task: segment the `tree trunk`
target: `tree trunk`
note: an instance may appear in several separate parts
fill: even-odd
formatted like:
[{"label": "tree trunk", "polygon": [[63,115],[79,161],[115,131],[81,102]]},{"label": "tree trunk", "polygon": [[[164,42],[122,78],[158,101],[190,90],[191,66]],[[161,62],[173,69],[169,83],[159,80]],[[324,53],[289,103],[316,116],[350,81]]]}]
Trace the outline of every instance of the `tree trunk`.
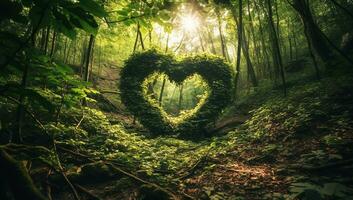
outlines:
[{"label": "tree trunk", "polygon": [[229,61],[227,54],[226,47],[225,39],[223,35],[221,20],[219,10],[218,12],[218,8],[216,11],[218,23],[218,28],[220,37],[220,41],[221,45],[222,55],[226,61]]},{"label": "tree trunk", "polygon": [[133,53],[135,53],[137,49],[137,47],[139,36],[139,32],[140,26],[138,22],[137,25],[136,36],[133,49]]},{"label": "tree trunk", "polygon": [[[240,73],[241,54],[242,45],[243,27],[243,21],[242,4],[242,0],[239,0],[239,11],[238,9],[239,15],[239,22],[237,26],[238,38],[237,56],[236,67],[236,72],[234,82],[234,99],[236,98],[237,92]],[[232,8],[232,12],[234,20],[237,21],[237,18],[235,8]]]},{"label": "tree trunk", "polygon": [[45,42],[44,47],[44,52],[46,55],[47,52],[49,40],[50,30],[50,26],[48,26],[46,30]]},{"label": "tree trunk", "polygon": [[[14,136],[12,140],[16,143],[21,143],[23,142],[22,131],[23,123],[25,115],[25,111],[24,102],[26,97],[25,97],[23,93],[20,93],[19,99],[18,102],[19,102],[17,112],[16,127],[17,131]],[[25,90],[27,86],[27,82],[29,69],[29,60],[27,57],[26,61],[22,77],[21,84],[21,90]]]},{"label": "tree trunk", "polygon": [[51,46],[50,55],[48,55],[52,58],[54,53],[56,40],[57,34],[57,33],[58,32],[54,31],[52,39]]},{"label": "tree trunk", "polygon": [[[247,41],[246,36],[244,31],[242,31],[242,37],[241,46],[243,50],[243,55],[244,55],[246,59],[247,65],[248,76],[249,76],[253,86],[256,87],[258,86],[258,83],[256,77],[254,68],[252,62],[250,58],[249,51],[249,45]],[[240,27],[240,24],[236,18],[234,18],[234,19],[236,23],[237,27]],[[244,30],[244,28],[242,25],[242,29]]]},{"label": "tree trunk", "polygon": [[[262,24],[261,16],[259,15],[258,14],[259,26],[259,30],[261,41],[262,50],[264,55],[263,59],[266,64],[265,72],[266,70],[268,74],[268,77],[272,78],[272,70],[270,61],[269,57],[269,53],[267,48],[266,43],[264,39],[265,37],[264,30]],[[260,13],[260,9],[255,0],[254,2],[255,8],[258,13]]]},{"label": "tree trunk", "polygon": [[306,0],[293,0],[293,4],[291,4],[293,8],[297,11],[301,18],[306,32],[306,36],[308,37],[308,41],[310,41],[312,47],[324,63],[326,63],[332,59],[333,57],[333,52],[331,48],[330,48],[322,35],[321,31],[316,24],[313,18],[313,16],[309,6],[309,2]]},{"label": "tree trunk", "polygon": [[159,106],[162,106],[163,95],[166,81],[166,79],[164,76],[161,89],[159,97]]},{"label": "tree trunk", "polygon": [[83,77],[84,81],[88,82],[89,80],[89,71],[90,61],[91,53],[93,48],[94,38],[94,37],[91,33],[88,46],[86,51],[86,55],[84,72],[84,76]]},{"label": "tree trunk", "polygon": [[[166,77],[163,77],[163,80],[160,93],[158,101],[159,102],[159,106],[163,105],[162,104],[164,90],[166,81]],[[165,53],[167,53],[169,48],[169,34],[168,32],[167,38],[165,50]],[[149,86],[152,87],[152,93],[153,91],[153,86]],[[154,80],[157,81],[157,80],[158,79]]]},{"label": "tree trunk", "polygon": [[[308,43],[309,52],[311,57],[313,61],[315,71],[316,75],[316,77],[319,81],[320,77],[320,73],[318,65],[316,59],[315,55],[314,55],[312,47],[310,41],[307,41]],[[308,39],[308,36],[305,37]],[[306,34],[306,31],[305,32]]]},{"label": "tree trunk", "polygon": [[181,84],[180,88],[179,99],[178,106],[179,114],[182,108],[183,93],[183,89],[184,85],[182,84]]},{"label": "tree trunk", "polygon": [[140,29],[139,27],[138,31],[140,42],[142,50],[145,50],[145,46],[143,40],[142,34]]},{"label": "tree trunk", "polygon": [[272,37],[273,49],[273,53],[275,56],[278,63],[281,77],[282,81],[282,85],[284,96],[288,95],[287,94],[286,82],[284,73],[284,69],[281,55],[278,38],[277,37],[276,29],[273,21],[272,4],[271,0],[267,0],[268,12],[268,16],[270,28],[272,29],[272,33],[270,34]]},{"label": "tree trunk", "polygon": [[208,27],[207,30],[207,31],[209,42],[211,45],[211,52],[212,54],[216,54],[217,53],[215,48],[214,43],[211,32],[210,31]]}]

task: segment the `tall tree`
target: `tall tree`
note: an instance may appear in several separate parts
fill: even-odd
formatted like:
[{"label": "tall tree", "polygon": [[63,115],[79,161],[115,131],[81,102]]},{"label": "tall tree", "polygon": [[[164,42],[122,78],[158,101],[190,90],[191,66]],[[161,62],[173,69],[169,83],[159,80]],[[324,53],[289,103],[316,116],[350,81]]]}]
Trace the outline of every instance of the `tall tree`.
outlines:
[{"label": "tall tree", "polygon": [[284,68],[281,53],[279,43],[278,34],[277,34],[273,19],[272,4],[272,0],[266,0],[268,12],[268,16],[269,24],[271,30],[270,32],[271,40],[273,48],[273,53],[277,63],[280,71],[280,75],[282,80],[282,85],[284,96],[288,95],[287,94],[286,81],[284,72]]},{"label": "tall tree", "polygon": [[[238,13],[239,22],[237,23],[238,41],[237,52],[236,71],[234,82],[235,82],[234,91],[235,89],[234,93],[235,97],[236,97],[238,90],[238,85],[240,73],[241,55],[242,44],[243,28],[243,7],[242,0],[239,0]],[[237,21],[237,17],[235,8],[233,6],[231,10],[232,11],[233,17],[235,21]]]},{"label": "tall tree", "polygon": [[332,50],[325,39],[322,32],[318,27],[313,17],[308,0],[293,0],[290,4],[297,12],[301,18],[304,26],[305,36],[306,34],[307,39],[310,43],[310,44],[322,61],[326,63],[330,61],[333,57],[333,52]]}]

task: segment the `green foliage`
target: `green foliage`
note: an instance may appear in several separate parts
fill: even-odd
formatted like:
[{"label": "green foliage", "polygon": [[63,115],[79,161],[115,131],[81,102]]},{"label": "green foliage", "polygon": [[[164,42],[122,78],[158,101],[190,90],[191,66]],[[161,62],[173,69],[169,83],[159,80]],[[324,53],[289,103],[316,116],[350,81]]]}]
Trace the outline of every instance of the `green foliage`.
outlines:
[{"label": "green foliage", "polygon": [[42,146],[18,145],[20,144],[8,144],[6,145],[0,145],[0,150],[4,150],[12,156],[17,160],[34,161],[39,161],[43,163],[45,163],[52,167],[58,167],[58,164],[56,159],[56,155],[50,150]]},{"label": "green foliage", "polygon": [[[159,177],[161,173],[169,175],[163,179],[175,177],[176,173],[180,173],[180,170],[189,167],[208,151],[209,147],[209,142],[202,145],[193,142],[167,137],[161,137],[150,139],[137,133],[126,130],[122,125],[118,124],[114,125],[110,124],[106,116],[101,112],[97,110],[89,108],[84,108],[83,110],[77,109],[73,109],[65,110],[62,117],[64,123],[51,123],[46,126],[47,130],[52,133],[58,144],[71,147],[87,153],[92,156],[100,158],[104,160],[113,160],[118,163],[125,165],[149,175],[155,175]],[[75,125],[76,120],[84,117],[79,126]]]},{"label": "green foliage", "polygon": [[[251,119],[247,120],[245,123],[254,138],[260,138],[264,136],[269,137],[286,136],[293,136],[293,134],[299,134],[308,131],[312,122],[318,118],[326,117],[323,109],[321,100],[318,96],[314,96],[319,88],[317,84],[312,85],[307,85],[296,88],[289,98],[285,99],[281,98],[272,98],[258,108],[250,112],[252,115]],[[299,101],[300,97],[305,99],[303,101]]]},{"label": "green foliage", "polygon": [[336,199],[340,200],[347,199],[353,199],[352,197],[353,193],[353,189],[342,184],[333,182],[331,183],[327,183],[323,184],[323,186],[308,182],[296,182],[291,185],[290,190],[292,194],[289,199],[297,199],[295,198],[302,199],[314,200],[331,199]]},{"label": "green foliage", "polygon": [[[224,63],[222,59],[214,57],[208,57],[205,55],[186,58],[178,62],[168,55],[163,55],[153,50],[142,53],[136,54],[127,60],[125,66],[122,71],[120,85],[121,97],[123,102],[133,115],[134,114],[144,126],[148,128],[155,134],[173,134],[178,133],[185,137],[189,137],[193,134],[201,134],[205,132],[204,127],[215,120],[225,107],[230,103],[232,92],[232,73],[229,66]],[[196,112],[191,116],[178,124],[174,125],[168,122],[166,114],[161,111],[162,109],[159,105],[148,100],[145,90],[144,81],[155,73],[165,73],[173,83],[180,84],[188,77],[197,74],[201,76],[208,85],[210,91],[209,96]]]}]

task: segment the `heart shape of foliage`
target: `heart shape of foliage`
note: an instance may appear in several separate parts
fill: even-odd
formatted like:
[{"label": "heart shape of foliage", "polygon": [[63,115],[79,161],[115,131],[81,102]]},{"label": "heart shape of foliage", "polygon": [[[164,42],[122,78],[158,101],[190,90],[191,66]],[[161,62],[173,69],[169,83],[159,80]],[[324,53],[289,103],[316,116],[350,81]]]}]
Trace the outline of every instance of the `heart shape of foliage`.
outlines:
[{"label": "heart shape of foliage", "polygon": [[[229,65],[224,62],[221,58],[213,56],[201,55],[191,57],[187,57],[180,61],[176,61],[172,56],[159,53],[155,50],[150,50],[145,52],[134,54],[126,61],[121,73],[120,85],[121,99],[129,111],[139,120],[142,125],[150,130],[154,134],[177,134],[178,136],[191,138],[196,135],[206,135],[205,126],[215,121],[224,108],[231,102],[233,84],[232,83],[233,74]],[[165,74],[169,77],[170,81],[180,85],[187,77],[197,74],[201,76],[207,84],[209,88],[209,96],[195,113],[178,124],[173,124],[168,121],[160,106],[156,103],[152,103],[147,99],[145,90],[147,86],[143,84],[146,79],[156,73]]]}]

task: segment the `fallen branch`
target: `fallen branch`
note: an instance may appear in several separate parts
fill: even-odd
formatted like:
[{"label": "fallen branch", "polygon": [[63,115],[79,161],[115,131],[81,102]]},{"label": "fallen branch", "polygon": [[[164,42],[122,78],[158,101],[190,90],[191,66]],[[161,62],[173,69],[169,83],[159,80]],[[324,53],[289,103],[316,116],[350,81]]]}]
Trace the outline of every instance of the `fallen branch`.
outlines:
[{"label": "fallen branch", "polygon": [[[133,179],[138,182],[148,185],[167,194],[175,199],[178,199],[176,195],[172,192],[171,191],[156,184],[142,179],[131,173],[124,170],[117,166],[115,165],[117,164],[110,162],[112,161],[106,161],[102,160],[104,163],[108,165],[113,169]],[[86,155],[76,152],[70,150],[62,147],[57,147],[60,149],[69,153],[79,156],[83,157],[92,162],[96,162],[98,160],[93,159]],[[187,196],[190,200],[191,197],[186,195],[187,194],[182,194]]]},{"label": "fallen branch", "polygon": [[[54,139],[53,138],[52,144],[53,142],[53,147],[56,157],[57,162],[59,169],[59,171],[58,171],[63,177],[65,181],[66,181],[74,196],[75,200],[80,200],[80,198],[75,188],[71,182],[67,177],[64,171],[62,166],[57,152],[56,143]],[[56,170],[55,167],[54,169]]]},{"label": "fallen branch", "polygon": [[90,197],[91,200],[101,200],[101,198],[100,198],[94,194],[93,194],[85,188],[82,186],[78,184],[74,184],[76,185],[74,186],[82,192],[86,194]]},{"label": "fallen branch", "polygon": [[113,168],[113,169],[118,171],[123,174],[135,180],[144,184],[146,184],[153,187],[154,188],[164,192],[170,196],[174,198],[172,199],[178,199],[178,197],[173,193],[167,189],[164,188],[154,183],[149,182],[138,177],[128,172],[127,172],[116,166],[112,163],[105,163],[109,165]]}]

